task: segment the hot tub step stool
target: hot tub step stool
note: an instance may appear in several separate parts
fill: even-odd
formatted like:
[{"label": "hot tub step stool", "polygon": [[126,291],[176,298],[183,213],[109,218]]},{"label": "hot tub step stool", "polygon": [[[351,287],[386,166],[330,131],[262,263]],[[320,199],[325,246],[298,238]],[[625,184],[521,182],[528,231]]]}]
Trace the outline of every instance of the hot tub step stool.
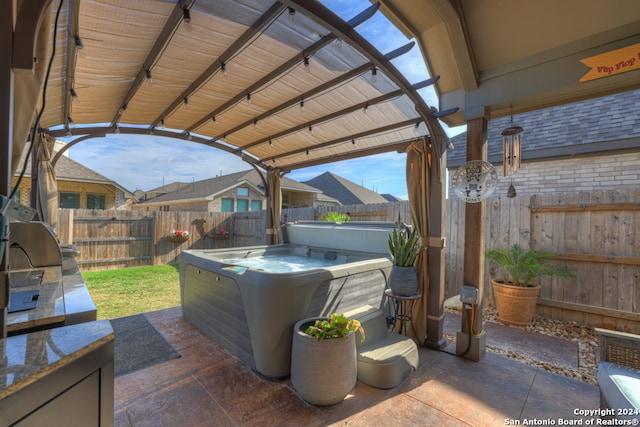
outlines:
[{"label": "hot tub step stool", "polygon": [[356,335],[357,355],[357,372],[358,380],[376,388],[387,389],[395,387],[401,383],[412,371],[417,369],[419,364],[419,357],[417,347],[413,340],[403,335],[390,331],[387,326],[387,320],[382,310],[366,305],[345,313],[347,317],[359,320],[365,332],[365,342],[361,343],[360,332]]}]

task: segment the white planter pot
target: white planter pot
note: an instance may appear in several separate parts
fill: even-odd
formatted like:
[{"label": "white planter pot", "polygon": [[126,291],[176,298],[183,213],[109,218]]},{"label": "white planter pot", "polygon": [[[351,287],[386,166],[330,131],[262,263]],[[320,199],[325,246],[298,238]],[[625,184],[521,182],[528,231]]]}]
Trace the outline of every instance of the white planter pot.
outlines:
[{"label": "white planter pot", "polygon": [[295,323],[293,335],[291,369],[291,383],[295,390],[305,401],[318,406],[327,406],[341,402],[355,386],[357,381],[357,359],[355,339],[356,334],[351,333],[347,339],[337,338],[319,341],[315,338],[304,333],[305,329],[319,318],[308,318]]}]

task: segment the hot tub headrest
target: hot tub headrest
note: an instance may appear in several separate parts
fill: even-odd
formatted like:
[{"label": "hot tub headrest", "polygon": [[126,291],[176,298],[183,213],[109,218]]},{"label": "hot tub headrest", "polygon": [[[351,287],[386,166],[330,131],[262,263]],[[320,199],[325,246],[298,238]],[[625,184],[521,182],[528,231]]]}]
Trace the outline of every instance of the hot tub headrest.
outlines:
[{"label": "hot tub headrest", "polygon": [[389,235],[396,223],[364,222],[335,223],[318,221],[299,221],[285,224],[287,243],[305,246],[314,246],[349,251],[365,252],[388,255],[388,241]]}]

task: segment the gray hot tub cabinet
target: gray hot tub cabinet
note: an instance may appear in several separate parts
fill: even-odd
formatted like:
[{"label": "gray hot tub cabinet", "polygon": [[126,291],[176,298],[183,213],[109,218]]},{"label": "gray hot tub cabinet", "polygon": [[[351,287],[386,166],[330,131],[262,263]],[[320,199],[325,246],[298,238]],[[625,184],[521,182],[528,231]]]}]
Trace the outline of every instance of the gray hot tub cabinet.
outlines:
[{"label": "gray hot tub cabinet", "polygon": [[[184,250],[179,258],[180,266],[181,298],[184,317],[244,363],[266,377],[283,378],[290,374],[291,347],[293,326],[298,320],[309,317],[326,316],[333,312],[345,312],[364,305],[382,307],[387,277],[391,269],[391,261],[381,247],[376,248],[377,252],[363,252],[346,249],[326,248],[309,245],[309,256],[321,256],[326,252],[337,252],[347,262],[329,267],[293,273],[273,273],[226,264],[224,259],[266,255],[294,254],[300,245],[295,243],[269,246],[260,246],[214,250]],[[326,229],[320,227],[318,231],[321,235],[326,235]],[[377,230],[388,236],[389,228]],[[374,248],[369,241],[369,247]]]}]

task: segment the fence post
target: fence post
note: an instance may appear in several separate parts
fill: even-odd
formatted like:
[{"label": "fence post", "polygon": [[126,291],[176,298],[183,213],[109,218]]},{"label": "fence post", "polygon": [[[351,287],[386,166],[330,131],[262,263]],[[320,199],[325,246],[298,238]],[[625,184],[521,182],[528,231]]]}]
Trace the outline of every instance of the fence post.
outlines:
[{"label": "fence post", "polygon": [[157,219],[157,211],[152,211],[151,220],[150,232],[151,234],[150,245],[149,251],[151,259],[151,265],[153,266],[157,265],[156,255],[157,239],[156,227]]},{"label": "fence post", "polygon": [[[74,224],[74,211],[70,209],[66,210],[59,209],[58,212],[59,219],[59,223],[57,229],[58,235],[60,242],[68,244],[73,244],[73,240],[74,234],[73,230]],[[63,221],[67,222],[63,226]]]},{"label": "fence post", "polygon": [[69,210],[68,213],[68,224],[67,229],[68,227],[66,239],[67,243],[71,244],[73,243],[74,235],[74,210]]}]

